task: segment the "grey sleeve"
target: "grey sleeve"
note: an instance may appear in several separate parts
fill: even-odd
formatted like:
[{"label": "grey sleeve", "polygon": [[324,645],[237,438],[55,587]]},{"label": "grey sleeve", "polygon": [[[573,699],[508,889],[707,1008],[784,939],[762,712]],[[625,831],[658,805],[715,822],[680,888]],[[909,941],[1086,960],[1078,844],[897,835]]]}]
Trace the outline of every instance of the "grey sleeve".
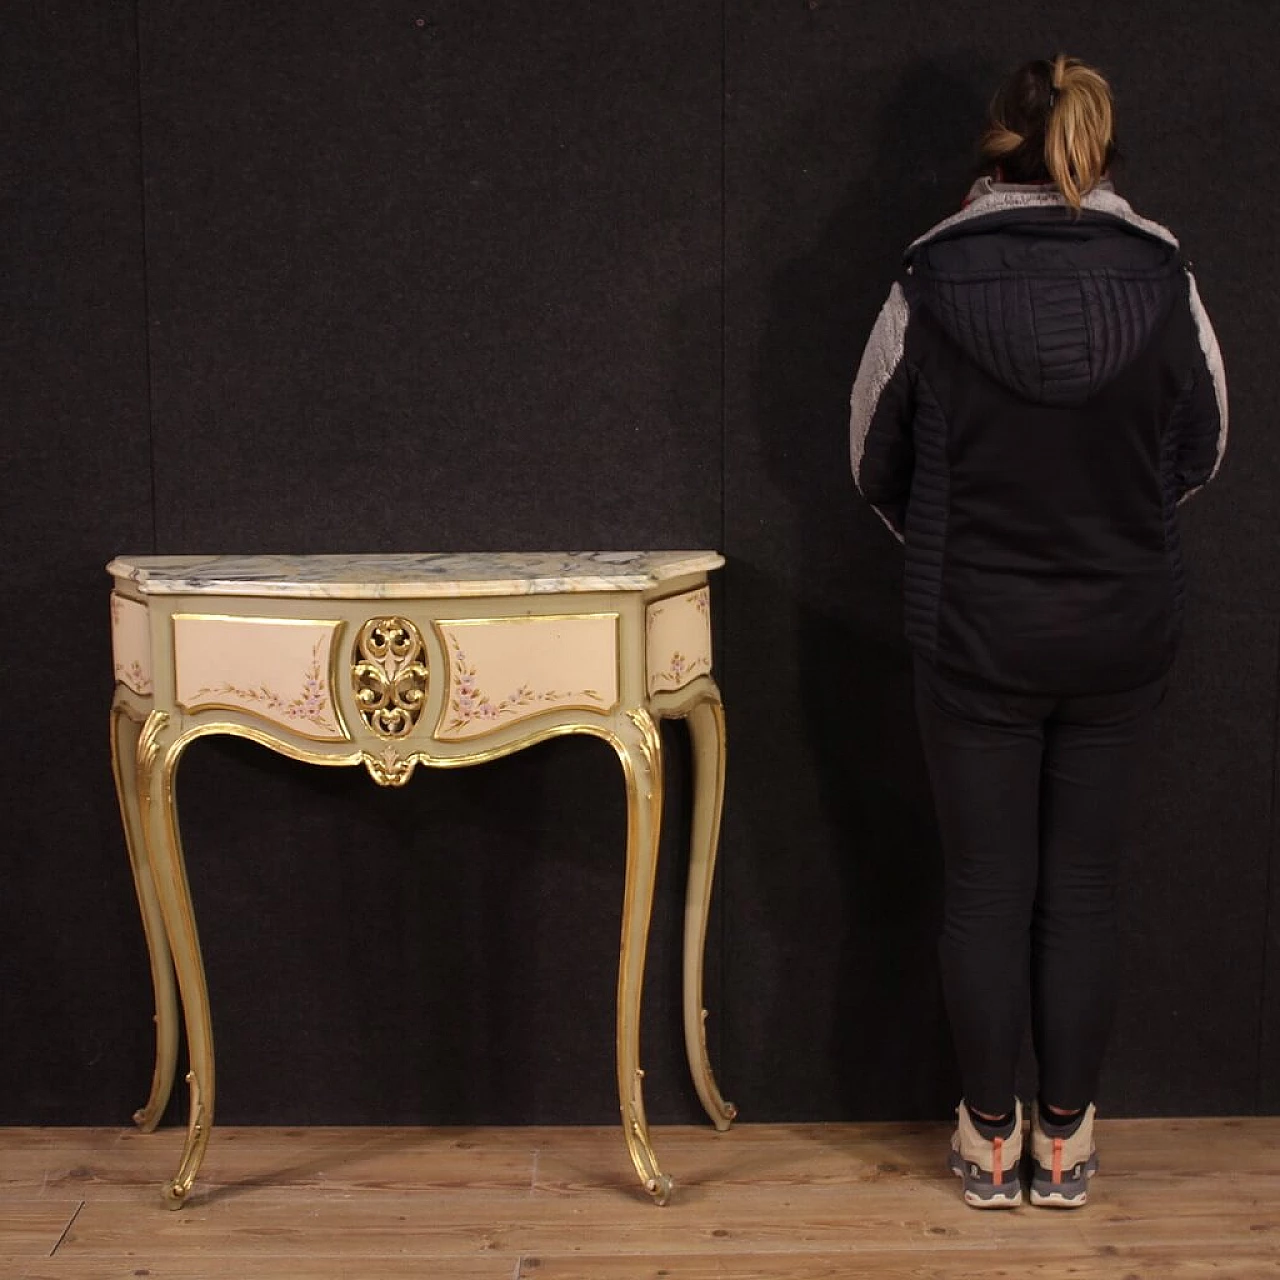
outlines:
[{"label": "grey sleeve", "polygon": [[878,317],[865,347],[851,394],[850,451],[852,474],[858,489],[900,541],[904,538],[906,510],[914,467],[914,448],[911,429],[914,412],[914,394],[910,372],[904,357],[909,308],[901,286],[895,283]]},{"label": "grey sleeve", "polygon": [[1188,272],[1189,300],[1197,338],[1193,351],[1193,367],[1188,385],[1175,412],[1174,428],[1176,432],[1175,474],[1178,502],[1184,501],[1213,479],[1221,466],[1228,439],[1228,403],[1224,364],[1215,332],[1200,298],[1194,277]]}]

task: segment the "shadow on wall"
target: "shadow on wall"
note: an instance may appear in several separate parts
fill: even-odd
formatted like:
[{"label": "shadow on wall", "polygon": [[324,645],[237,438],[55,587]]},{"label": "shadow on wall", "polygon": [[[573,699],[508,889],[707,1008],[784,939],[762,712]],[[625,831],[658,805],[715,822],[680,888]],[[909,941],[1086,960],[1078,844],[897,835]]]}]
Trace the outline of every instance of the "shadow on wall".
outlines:
[{"label": "shadow on wall", "polygon": [[804,736],[822,810],[816,819],[831,844],[843,893],[843,935],[830,969],[839,976],[829,1016],[828,1067],[839,1082],[837,1104],[859,1118],[942,1116],[955,1103],[957,1077],[936,974],[935,944],[940,918],[941,865],[927,778],[915,728],[909,653],[901,629],[901,552],[851,484],[848,454],[849,393],[865,340],[911,239],[957,209],[973,174],[977,140],[995,71],[958,56],[953,63],[922,62],[907,68],[892,87],[859,85],[800,120],[777,159],[774,182],[787,182],[800,164],[848,165],[839,138],[874,132],[867,171],[853,175],[820,237],[802,257],[785,263],[772,279],[755,395],[773,482],[785,495],[802,554],[795,649],[800,656],[799,688],[822,693],[805,699]]}]

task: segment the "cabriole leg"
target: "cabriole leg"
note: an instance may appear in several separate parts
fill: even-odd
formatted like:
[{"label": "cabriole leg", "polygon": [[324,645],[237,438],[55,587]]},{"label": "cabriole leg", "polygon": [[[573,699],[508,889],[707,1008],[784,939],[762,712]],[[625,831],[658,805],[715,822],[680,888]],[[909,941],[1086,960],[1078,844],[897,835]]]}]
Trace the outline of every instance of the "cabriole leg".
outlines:
[{"label": "cabriole leg", "polygon": [[617,745],[626,777],[628,824],[626,875],[618,981],[616,1062],[620,1105],[626,1141],[635,1168],[646,1191],[661,1205],[666,1203],[673,1187],[670,1179],[661,1172],[651,1145],[643,1098],[643,1072],[639,1064],[639,1033],[644,972],[656,874],[663,798],[663,766],[661,737],[647,709],[627,712],[628,723]]},{"label": "cabriole leg", "polygon": [[154,1130],[171,1096],[176,1064],[178,1036],[178,1011],[172,958],[147,853],[147,843],[140,810],[138,746],[142,726],[119,701],[111,710],[110,722],[113,772],[126,842],[148,950],[155,1000],[155,1063],[149,1096],[145,1105],[134,1113],[133,1120],[145,1133]]},{"label": "cabriole leg", "polygon": [[737,1114],[736,1107],[722,1098],[708,1056],[705,1025],[707,1013],[702,999],[706,935],[715,870],[724,794],[726,747],[724,711],[718,693],[714,692],[688,712],[687,721],[692,743],[694,788],[690,856],[684,921],[683,1002],[685,1041],[690,1068],[701,1103],[718,1131],[726,1131]]},{"label": "cabriole leg", "polygon": [[190,1066],[187,1081],[190,1087],[189,1129],[177,1175],[164,1187],[164,1197],[170,1208],[181,1208],[194,1182],[205,1153],[214,1116],[215,1085],[213,1044],[208,993],[180,841],[174,784],[183,745],[174,743],[166,712],[153,711],[142,729],[138,750],[141,809],[157,894],[171,948],[184,1011]]}]

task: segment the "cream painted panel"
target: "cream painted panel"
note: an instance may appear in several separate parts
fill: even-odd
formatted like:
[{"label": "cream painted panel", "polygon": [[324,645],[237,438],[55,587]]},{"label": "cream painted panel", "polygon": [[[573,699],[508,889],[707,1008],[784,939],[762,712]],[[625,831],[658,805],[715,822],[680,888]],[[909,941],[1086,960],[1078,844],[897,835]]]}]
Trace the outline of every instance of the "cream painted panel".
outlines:
[{"label": "cream painted panel", "polygon": [[153,682],[148,607],[113,592],[111,600],[112,637],[115,679],[142,696],[153,694]]},{"label": "cream painted panel", "polygon": [[336,712],[331,685],[331,652],[342,622],[264,618],[235,618],[218,615],[180,614],[174,616],[176,697],[180,706],[188,712],[221,707],[248,712],[309,738],[341,741],[347,738]]},{"label": "cream painted panel", "polygon": [[708,587],[703,586],[689,592],[654,602],[647,608],[647,677],[649,694],[680,689],[698,676],[711,673],[712,661]]},{"label": "cream painted panel", "polygon": [[479,736],[500,727],[555,708],[585,708],[608,712],[618,701],[617,614],[554,617],[440,621],[436,625],[449,662],[449,688],[435,736],[442,741],[459,741]]}]

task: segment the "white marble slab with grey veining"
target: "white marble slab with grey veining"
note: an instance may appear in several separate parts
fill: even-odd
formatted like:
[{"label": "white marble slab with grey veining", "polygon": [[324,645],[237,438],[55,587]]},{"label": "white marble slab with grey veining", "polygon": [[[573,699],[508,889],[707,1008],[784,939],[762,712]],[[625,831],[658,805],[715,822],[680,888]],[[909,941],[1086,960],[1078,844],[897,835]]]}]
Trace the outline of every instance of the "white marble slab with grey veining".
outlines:
[{"label": "white marble slab with grey veining", "polygon": [[106,568],[115,578],[131,581],[145,596],[198,594],[306,598],[430,598],[646,590],[670,579],[719,568],[725,562],[719,552],[703,551],[386,554],[355,555],[127,556],[114,559]]}]

